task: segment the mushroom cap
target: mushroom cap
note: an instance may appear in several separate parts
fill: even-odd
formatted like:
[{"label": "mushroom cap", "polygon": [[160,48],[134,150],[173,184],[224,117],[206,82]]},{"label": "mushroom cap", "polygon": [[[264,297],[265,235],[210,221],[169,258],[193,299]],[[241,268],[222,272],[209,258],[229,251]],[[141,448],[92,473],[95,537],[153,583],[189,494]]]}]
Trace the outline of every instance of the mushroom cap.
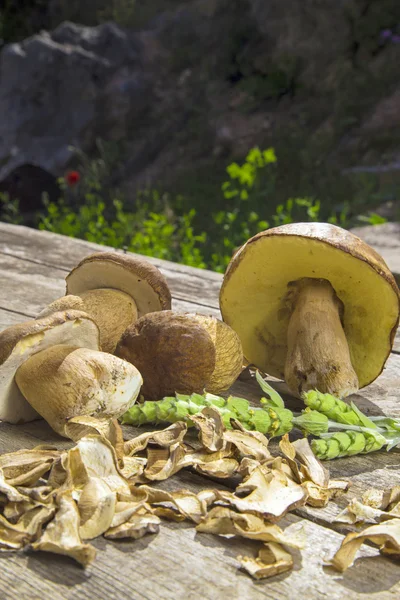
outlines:
[{"label": "mushroom cap", "polygon": [[171,296],[166,279],[157,267],[145,260],[130,254],[125,254],[114,252],[98,252],[83,259],[69,274],[66,279],[67,285],[66,293],[80,296],[83,292],[100,288],[113,288],[129,294],[135,301],[139,317],[150,312],[171,309]]},{"label": "mushroom cap", "polygon": [[76,310],[86,312],[84,306],[84,302],[79,296],[69,295],[57,299],[52,302],[36,315],[36,319],[40,319],[44,317],[48,316],[55,312],[70,310]]},{"label": "mushroom cap", "polygon": [[73,345],[55,345],[36,353],[21,365],[17,371],[15,378],[17,385],[29,402],[57,433],[66,437],[65,426],[70,418],[85,415],[101,418],[117,418],[132,407],[137,397],[142,383],[142,377],[133,365],[111,354]]},{"label": "mushroom cap", "polygon": [[182,314],[176,314],[171,311],[162,311],[150,313],[142,317],[125,331],[116,349],[116,355],[132,363],[140,372],[143,378],[143,386],[141,392],[145,398],[158,400],[167,395],[173,395],[177,392],[182,393],[190,393],[197,392],[202,393],[214,370],[216,353],[213,341],[205,328],[188,315]]},{"label": "mushroom cap", "polygon": [[23,396],[15,382],[14,377],[17,370],[26,360],[36,353],[56,344],[72,344],[79,347],[87,347],[95,350],[99,350],[99,330],[93,319],[83,312],[72,310],[54,313],[44,318],[30,321],[12,326],[0,333],[0,420],[12,423],[18,423],[30,421],[39,417],[38,413],[33,409]]},{"label": "mushroom cap", "polygon": [[100,344],[102,351],[109,353],[113,353],[115,349],[116,345],[125,329],[132,323],[137,320],[137,310],[135,302],[131,296],[119,290],[108,288],[99,288],[92,290],[82,292],[80,296],[70,295],[64,296],[54,301],[39,313],[38,318],[42,317],[61,310],[74,309],[84,311],[93,318],[99,327],[100,335]]},{"label": "mushroom cap", "polygon": [[220,305],[223,318],[238,334],[241,340],[245,357],[251,363],[271,375],[284,379],[284,368],[287,351],[287,330],[291,312],[285,304],[289,283],[306,277],[329,280],[344,306],[343,325],[350,352],[351,362],[359,380],[360,388],[368,385],[380,374],[391,350],[399,318],[400,293],[394,278],[381,256],[358,237],[339,227],[323,223],[297,223],[273,228],[262,232],[251,238],[236,252],[227,268],[220,294]]},{"label": "mushroom cap", "polygon": [[235,331],[224,322],[212,316],[208,316],[200,314],[190,314],[189,316],[194,319],[204,327],[209,334],[214,344],[216,354],[215,363],[215,367],[210,379],[206,386],[206,390],[211,393],[217,394],[228,389],[234,383],[241,372],[243,367],[243,353],[241,343],[239,337]]}]

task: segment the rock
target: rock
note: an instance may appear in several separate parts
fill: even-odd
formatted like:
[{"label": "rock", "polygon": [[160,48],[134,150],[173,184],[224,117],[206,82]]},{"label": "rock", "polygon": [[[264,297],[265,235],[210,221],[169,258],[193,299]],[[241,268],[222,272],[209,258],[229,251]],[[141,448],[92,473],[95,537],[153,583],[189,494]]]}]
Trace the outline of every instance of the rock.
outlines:
[{"label": "rock", "polygon": [[6,193],[11,200],[19,200],[19,211],[24,214],[25,223],[30,222],[30,218],[34,216],[34,212],[43,208],[42,198],[44,193],[46,193],[50,201],[56,202],[61,195],[61,191],[54,176],[40,167],[29,164],[24,164],[11,171],[0,183],[0,193]]},{"label": "rock", "polygon": [[0,75],[1,79],[0,98],[0,138],[0,180],[4,180],[14,170],[24,164],[37,166],[56,176],[62,174],[72,155],[71,144],[86,152],[94,146],[96,138],[113,139],[142,120],[148,109],[151,96],[151,85],[143,69],[142,56],[142,45],[138,35],[124,31],[112,23],[90,28],[65,22],[51,33],[42,32],[22,42],[5,46],[0,54]]}]

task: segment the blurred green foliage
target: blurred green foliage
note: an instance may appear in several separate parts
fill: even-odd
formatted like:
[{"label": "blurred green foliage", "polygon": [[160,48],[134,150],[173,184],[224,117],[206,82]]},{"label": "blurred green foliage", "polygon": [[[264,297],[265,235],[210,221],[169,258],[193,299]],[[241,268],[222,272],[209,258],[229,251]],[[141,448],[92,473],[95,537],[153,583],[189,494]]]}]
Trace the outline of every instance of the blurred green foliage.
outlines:
[{"label": "blurred green foliage", "polygon": [[[181,197],[159,192],[154,189],[142,191],[136,195],[134,205],[128,204],[123,193],[110,183],[115,164],[119,161],[119,151],[117,147],[98,141],[98,158],[91,159],[79,152],[79,178],[72,184],[68,177],[59,179],[62,196],[57,203],[44,198],[44,211],[37,216],[39,229],[74,237],[105,245],[196,267],[224,272],[235,250],[255,234],[268,228],[299,221],[321,221],[321,202],[314,197],[290,198],[276,206],[272,212],[268,207],[275,193],[275,180],[277,157],[273,148],[252,148],[242,164],[233,162],[226,169],[226,179],[221,186],[221,193],[224,199],[226,208],[216,210],[209,215],[207,230],[198,230],[196,224],[196,210],[183,208],[189,203]],[[3,193],[0,197],[0,215],[3,221],[19,224],[23,222],[17,200],[11,200]],[[349,208],[347,204],[336,212],[332,212],[326,220],[344,227],[349,227]],[[378,224],[386,220],[373,213],[359,218],[360,223]]]}]

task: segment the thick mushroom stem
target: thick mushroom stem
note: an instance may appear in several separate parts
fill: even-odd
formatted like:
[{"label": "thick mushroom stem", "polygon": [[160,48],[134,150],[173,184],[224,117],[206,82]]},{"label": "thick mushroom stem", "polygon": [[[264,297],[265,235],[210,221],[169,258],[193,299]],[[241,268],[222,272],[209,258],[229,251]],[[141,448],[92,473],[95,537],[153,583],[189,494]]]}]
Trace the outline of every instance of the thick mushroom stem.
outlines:
[{"label": "thick mushroom stem", "polygon": [[341,320],[342,305],[330,283],[323,279],[304,278],[289,285],[289,300],[293,307],[289,323],[287,340],[288,348],[284,371],[285,380],[290,390],[297,395],[312,389],[316,389],[324,393],[330,393],[340,398],[344,398],[357,391],[359,387],[358,379],[351,362],[348,344]]}]

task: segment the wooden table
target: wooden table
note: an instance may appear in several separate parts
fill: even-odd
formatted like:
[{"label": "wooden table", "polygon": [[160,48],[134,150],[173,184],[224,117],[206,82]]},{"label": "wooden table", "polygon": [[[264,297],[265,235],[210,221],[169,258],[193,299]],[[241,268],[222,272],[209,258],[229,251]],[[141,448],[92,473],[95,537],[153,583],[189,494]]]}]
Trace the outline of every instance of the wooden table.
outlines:
[{"label": "wooden table", "polygon": [[[307,534],[307,547],[295,556],[294,571],[260,582],[255,582],[238,568],[237,555],[255,555],[260,544],[245,540],[227,539],[206,534],[197,534],[193,527],[184,523],[163,522],[159,535],[149,535],[136,541],[114,543],[101,538],[93,541],[98,553],[94,564],[85,571],[70,559],[46,553],[0,553],[0,600],[17,599],[57,600],[78,599],[190,600],[247,599],[307,599],[400,598],[400,565],[380,556],[375,548],[365,545],[360,553],[363,558],[343,575],[323,566],[323,560],[332,556],[341,543],[347,528],[332,522],[333,518],[348,501],[343,498],[323,509],[302,508],[285,519],[283,525],[302,520]],[[0,330],[33,317],[46,305],[65,292],[64,278],[71,268],[86,255],[105,248],[86,242],[16,226],[0,223]],[[178,311],[192,311],[219,316],[218,296],[222,275],[151,258],[165,275],[173,293],[173,308]],[[332,461],[329,465],[332,476],[349,478],[354,482],[347,499],[372,486],[387,487],[400,483],[400,450]],[[355,399],[360,407],[371,414],[389,413],[400,417],[400,341],[397,337],[396,346],[382,375],[370,386],[359,393]],[[68,442],[60,438],[41,420],[22,426],[0,423],[0,452],[33,447],[43,442],[54,443],[61,447],[68,447]],[[364,236],[372,235],[374,243],[383,254],[390,251],[390,267],[400,275],[400,236],[392,230],[392,244],[385,233],[377,237],[378,228],[372,231],[367,228]],[[186,488],[196,491],[215,486],[215,482],[197,474],[182,471],[163,484],[169,489]],[[234,393],[256,401],[261,396],[254,382],[239,381],[234,388]],[[131,428],[124,428],[129,437],[138,433]]]}]

